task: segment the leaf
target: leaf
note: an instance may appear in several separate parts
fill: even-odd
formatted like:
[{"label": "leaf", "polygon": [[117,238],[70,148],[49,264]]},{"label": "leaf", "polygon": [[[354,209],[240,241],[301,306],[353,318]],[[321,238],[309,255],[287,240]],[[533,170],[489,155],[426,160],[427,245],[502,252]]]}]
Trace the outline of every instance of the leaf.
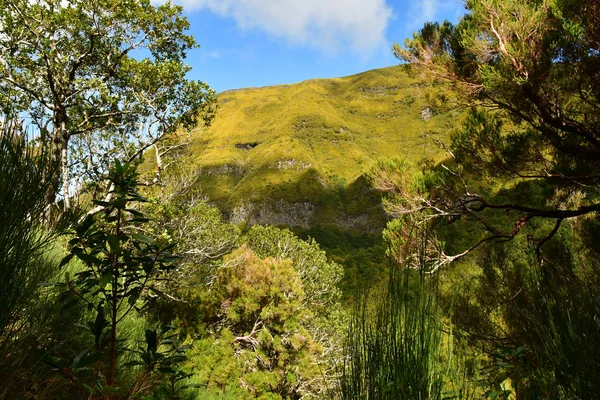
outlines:
[{"label": "leaf", "polygon": [[176,356],[172,356],[167,359],[170,363],[181,363],[187,361],[188,359],[186,356],[182,355],[174,355]]},{"label": "leaf", "polygon": [[71,366],[71,368],[75,368],[79,363],[84,356],[88,354],[91,350],[91,347],[88,347],[82,351],[76,356],[74,357],[73,362]]},{"label": "leaf", "polygon": [[92,225],[94,221],[94,217],[91,214],[86,216],[86,217],[82,222],[82,223],[75,227],[75,230],[78,236],[82,237]]},{"label": "leaf", "polygon": [[128,222],[133,223],[131,222],[145,223],[150,221],[152,219],[145,217],[137,217],[135,218],[129,219]]},{"label": "leaf", "polygon": [[140,296],[141,289],[140,287],[136,287],[136,288],[131,289],[128,294],[129,295],[128,300],[129,305],[133,307],[136,303]]},{"label": "leaf", "polygon": [[144,214],[141,212],[137,210],[133,209],[125,209],[125,211],[133,215],[133,216],[140,217],[144,217]]},{"label": "leaf", "polygon": [[145,235],[137,233],[134,233],[131,235],[133,239],[137,240],[144,243],[148,243],[152,242],[152,238],[149,237]]},{"label": "leaf", "polygon": [[140,361],[134,360],[132,361],[130,361],[124,364],[124,367],[143,366],[146,365],[145,363]]},{"label": "leaf", "polygon": [[106,201],[97,200],[93,200],[94,205],[95,204],[106,208],[111,206],[111,203]]},{"label": "leaf", "polygon": [[110,247],[111,252],[117,255],[121,253],[121,249],[120,242],[119,238],[115,235],[110,234],[108,235],[107,236],[107,240]]},{"label": "leaf", "polygon": [[111,202],[114,207],[118,209],[122,210],[126,208],[127,200],[128,199],[122,198],[117,198]]},{"label": "leaf", "polygon": [[59,265],[59,268],[61,268],[70,262],[72,258],[73,258],[75,254],[71,253],[70,253],[62,259]]},{"label": "leaf", "polygon": [[113,275],[111,271],[107,271],[107,272],[103,274],[98,284],[101,288],[105,288],[106,287],[108,283],[110,283],[113,277]]},{"label": "leaf", "polygon": [[157,337],[157,333],[155,330],[151,330],[147,329],[145,332],[145,335],[147,347],[147,351],[150,352],[155,352],[157,348],[157,343],[158,339]]},{"label": "leaf", "polygon": [[166,298],[167,296],[161,291],[153,287],[149,287],[148,289],[155,293],[157,295],[162,298]]},{"label": "leaf", "polygon": [[79,253],[75,255],[80,259],[87,264],[91,264],[98,265],[102,264],[102,261],[97,258],[97,257],[84,253]]},{"label": "leaf", "polygon": [[97,316],[93,326],[94,328],[93,335],[94,333],[95,339],[95,345],[98,346],[103,331],[106,326],[106,322],[103,308],[101,303],[98,307],[97,312]]}]

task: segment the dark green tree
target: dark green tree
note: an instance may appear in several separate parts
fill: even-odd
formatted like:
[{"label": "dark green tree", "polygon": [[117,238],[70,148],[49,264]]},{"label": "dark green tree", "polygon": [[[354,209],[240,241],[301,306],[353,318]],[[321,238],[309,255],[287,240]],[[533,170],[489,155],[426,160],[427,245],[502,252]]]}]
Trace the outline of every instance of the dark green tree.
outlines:
[{"label": "dark green tree", "polygon": [[[406,201],[394,211],[399,214],[427,213],[452,220],[469,219],[477,221],[483,225],[487,234],[474,243],[465,253],[487,241],[512,239],[534,220],[551,220],[555,226],[536,234],[538,249],[555,234],[564,221],[600,212],[599,194],[600,178],[600,87],[597,82],[600,71],[600,32],[597,27],[600,7],[596,2],[583,2],[575,0],[554,0],[511,2],[496,0],[470,0],[466,2],[467,13],[458,24],[445,23],[429,23],[406,42],[406,47],[394,46],[395,54],[422,73],[453,89],[463,103],[473,108],[446,149],[453,161],[445,164],[446,170],[422,192],[401,193]],[[495,181],[494,185],[520,186],[522,195],[492,197],[477,183]],[[511,217],[499,219],[492,216],[501,214]],[[527,191],[539,194],[526,196]]]},{"label": "dark green tree", "polygon": [[448,269],[449,275],[468,268],[477,270],[467,282],[453,283],[458,327],[493,360],[499,374],[490,379],[496,384],[487,394],[492,397],[515,395],[520,398],[593,398],[598,396],[596,355],[600,326],[598,322],[598,250],[600,198],[600,131],[599,107],[600,39],[597,23],[600,13],[599,3],[568,0],[521,1],[467,0],[468,13],[457,23],[428,23],[402,46],[393,47],[397,56],[411,64],[411,69],[434,80],[440,90],[450,90],[469,111],[448,144],[441,144],[449,158],[436,165],[426,165],[416,174],[400,162],[381,162],[373,174],[375,185],[390,194],[385,207],[398,218],[388,229],[387,236],[399,245],[392,252],[402,263],[410,259],[416,231],[410,226],[433,227],[436,235],[431,242],[426,269],[428,273],[468,255],[458,269]]}]

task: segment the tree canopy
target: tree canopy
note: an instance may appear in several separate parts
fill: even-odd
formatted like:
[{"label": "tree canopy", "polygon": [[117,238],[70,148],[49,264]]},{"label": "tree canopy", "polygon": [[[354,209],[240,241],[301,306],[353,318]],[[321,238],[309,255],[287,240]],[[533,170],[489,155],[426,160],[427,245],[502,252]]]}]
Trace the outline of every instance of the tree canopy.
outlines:
[{"label": "tree canopy", "polygon": [[197,47],[195,40],[185,33],[190,24],[181,14],[182,8],[169,3],[155,7],[149,0],[103,0],[91,2],[76,0],[66,2],[55,0],[30,1],[24,0],[2,0],[0,4],[0,102],[6,115],[25,119],[28,126],[37,128],[41,143],[52,148],[56,159],[60,159],[63,199],[68,204],[70,179],[72,173],[81,178],[98,179],[116,157],[132,160],[150,146],[180,126],[189,129],[196,126],[200,114],[208,122],[211,116],[209,109],[215,94],[205,83],[185,79],[190,67],[183,63],[189,50]]},{"label": "tree canopy", "polygon": [[[421,213],[450,219],[469,218],[482,223],[488,233],[476,246],[488,240],[510,240],[534,219],[549,219],[555,222],[554,229],[537,238],[538,250],[559,228],[562,221],[600,211],[598,192],[600,181],[600,87],[598,81],[600,70],[600,33],[597,22],[600,17],[600,8],[597,3],[566,0],[522,1],[470,0],[465,3],[468,13],[456,25],[449,23],[428,23],[401,47],[395,44],[394,51],[397,56],[428,76],[451,87],[462,102],[472,108],[462,125],[454,134],[450,145],[446,147],[447,153],[456,162],[443,164],[445,170],[424,183],[424,191],[407,190],[405,186],[397,189],[404,201],[396,203],[396,215]],[[501,187],[518,186],[526,192],[543,192],[542,196],[516,196],[517,192],[494,199],[482,192],[481,181],[492,178]],[[511,221],[490,218],[490,214],[499,210],[512,217]]]}]

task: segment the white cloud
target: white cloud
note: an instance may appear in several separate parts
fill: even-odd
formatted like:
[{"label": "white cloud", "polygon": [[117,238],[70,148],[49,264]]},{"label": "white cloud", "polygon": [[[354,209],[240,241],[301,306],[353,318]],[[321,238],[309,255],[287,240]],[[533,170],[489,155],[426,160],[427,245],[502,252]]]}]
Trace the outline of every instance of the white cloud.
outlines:
[{"label": "white cloud", "polygon": [[458,17],[464,14],[464,4],[463,0],[412,0],[412,3],[410,15],[412,20],[410,24],[412,27],[421,28],[425,22],[441,21],[440,16],[444,15],[448,18],[453,18],[458,19]]},{"label": "white cloud", "polygon": [[421,5],[421,19],[424,21],[433,21],[439,8],[438,0],[422,0]]},{"label": "white cloud", "polygon": [[259,29],[273,36],[284,39],[294,44],[308,45],[330,51],[348,47],[360,52],[374,50],[385,42],[385,31],[392,16],[392,11],[385,0],[174,0],[184,6],[187,11],[206,9],[220,15],[233,18],[242,29]]}]

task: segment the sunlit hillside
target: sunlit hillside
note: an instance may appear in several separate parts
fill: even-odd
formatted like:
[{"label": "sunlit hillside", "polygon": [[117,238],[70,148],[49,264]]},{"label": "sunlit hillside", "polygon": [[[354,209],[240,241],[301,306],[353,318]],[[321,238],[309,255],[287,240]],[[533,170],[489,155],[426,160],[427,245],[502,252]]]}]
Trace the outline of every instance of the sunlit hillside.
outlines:
[{"label": "sunlit hillside", "polygon": [[417,162],[426,158],[437,159],[443,155],[435,144],[435,139],[445,139],[456,123],[458,112],[446,110],[430,84],[409,75],[405,67],[396,66],[342,78],[309,80],[298,84],[227,91],[219,95],[219,108],[216,118],[208,131],[197,131],[193,137],[186,162],[197,174],[203,192],[234,220],[301,227],[311,226],[316,221],[335,224],[345,229],[374,230],[381,226],[384,218],[376,194],[371,191],[365,177],[376,159],[398,156]]}]

